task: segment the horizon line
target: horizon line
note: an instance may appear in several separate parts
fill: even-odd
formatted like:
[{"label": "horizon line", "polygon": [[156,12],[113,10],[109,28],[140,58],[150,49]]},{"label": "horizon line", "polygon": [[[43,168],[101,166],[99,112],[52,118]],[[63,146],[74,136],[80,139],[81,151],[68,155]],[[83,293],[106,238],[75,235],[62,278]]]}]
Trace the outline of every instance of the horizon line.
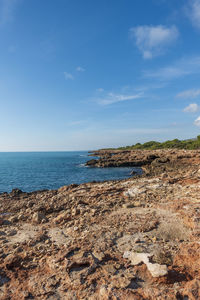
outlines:
[{"label": "horizon line", "polygon": [[83,152],[96,151],[94,150],[37,150],[35,151],[30,150],[26,151],[0,151],[0,153],[39,153],[43,152],[44,153],[49,152],[53,153],[51,152]]}]

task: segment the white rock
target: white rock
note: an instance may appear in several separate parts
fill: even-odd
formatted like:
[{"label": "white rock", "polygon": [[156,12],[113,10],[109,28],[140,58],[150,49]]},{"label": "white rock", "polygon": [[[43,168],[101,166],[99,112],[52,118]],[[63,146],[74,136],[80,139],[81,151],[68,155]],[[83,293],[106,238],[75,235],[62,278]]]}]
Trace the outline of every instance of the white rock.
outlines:
[{"label": "white rock", "polygon": [[44,214],[38,211],[34,213],[32,217],[32,220],[36,223],[41,223],[44,219],[46,222],[46,218]]},{"label": "white rock", "polygon": [[136,195],[140,194],[145,193],[146,189],[142,188],[135,187],[128,189],[125,193],[124,191],[124,195],[127,196],[134,197]]},{"label": "white rock", "polygon": [[99,294],[101,295],[99,296],[106,296],[108,293],[108,289],[106,285],[102,285],[100,288]]},{"label": "white rock", "polygon": [[131,254],[131,252],[129,251],[125,251],[123,257],[124,258],[130,258]]},{"label": "white rock", "polygon": [[165,265],[160,265],[156,263],[157,264],[148,263],[147,266],[148,269],[152,276],[152,277],[156,277],[165,276],[168,272],[167,266]]},{"label": "white rock", "polygon": [[149,253],[139,253],[127,251],[125,252],[124,253],[123,258],[128,258],[131,262],[132,265],[137,265],[142,262],[146,264],[147,268],[153,277],[158,277],[166,275],[168,272],[167,266],[165,265],[153,264],[149,262],[149,257],[150,257],[153,255]]}]

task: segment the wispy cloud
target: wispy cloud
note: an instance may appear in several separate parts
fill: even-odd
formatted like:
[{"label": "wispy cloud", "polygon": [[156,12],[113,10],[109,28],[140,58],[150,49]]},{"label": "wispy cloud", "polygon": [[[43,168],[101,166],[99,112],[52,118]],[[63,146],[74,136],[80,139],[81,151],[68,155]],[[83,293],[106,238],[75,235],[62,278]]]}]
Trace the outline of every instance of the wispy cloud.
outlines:
[{"label": "wispy cloud", "polygon": [[190,104],[186,107],[185,107],[183,111],[189,113],[195,113],[199,111],[200,110],[200,106],[198,104],[194,103]]},{"label": "wispy cloud", "polygon": [[85,69],[79,66],[76,68],[76,71],[80,72],[84,72],[85,70]]},{"label": "wispy cloud", "polygon": [[0,25],[2,26],[13,20],[14,13],[16,6],[21,0],[0,0]]},{"label": "wispy cloud", "polygon": [[[73,74],[68,72],[63,72],[64,74],[65,79],[68,80],[74,80],[75,78]],[[85,70],[85,69],[79,66],[76,68],[77,73],[78,72],[84,72]]]},{"label": "wispy cloud", "polygon": [[200,116],[194,121],[194,125],[195,125],[199,127],[200,127]]},{"label": "wispy cloud", "polygon": [[176,97],[179,98],[186,98],[184,99],[191,98],[195,98],[199,96],[200,94],[200,89],[189,89],[191,90],[186,90],[177,94]]},{"label": "wispy cloud", "polygon": [[199,30],[200,28],[200,0],[189,0],[188,3],[188,4],[185,9],[187,15],[191,21],[194,27],[198,28]]},{"label": "wispy cloud", "polygon": [[143,73],[144,77],[153,78],[155,78],[161,80],[171,80],[189,75],[195,74],[199,74],[200,72],[200,56],[196,56],[196,57],[185,58],[180,60],[169,66],[152,71],[146,71]]},{"label": "wispy cloud", "polygon": [[70,126],[77,126],[82,125],[86,123],[86,120],[75,120],[77,121],[72,121],[67,124]]},{"label": "wispy cloud", "polygon": [[98,92],[104,92],[104,89],[103,88],[99,88],[95,90]]},{"label": "wispy cloud", "polygon": [[179,34],[178,30],[175,26],[167,27],[160,25],[156,26],[142,26],[134,27],[130,29],[130,37],[135,41],[136,45],[141,52],[143,56],[144,59],[150,59],[156,56],[158,56],[164,53],[167,47],[171,44],[178,38]]},{"label": "wispy cloud", "polygon": [[129,95],[121,94],[108,93],[105,97],[99,98],[95,101],[99,104],[102,105],[108,105],[120,102],[131,100],[138,99],[142,97],[142,95],[141,93],[137,94],[133,94]]},{"label": "wispy cloud", "polygon": [[66,72],[64,72],[64,76],[66,80],[74,80],[74,76],[70,73]]}]

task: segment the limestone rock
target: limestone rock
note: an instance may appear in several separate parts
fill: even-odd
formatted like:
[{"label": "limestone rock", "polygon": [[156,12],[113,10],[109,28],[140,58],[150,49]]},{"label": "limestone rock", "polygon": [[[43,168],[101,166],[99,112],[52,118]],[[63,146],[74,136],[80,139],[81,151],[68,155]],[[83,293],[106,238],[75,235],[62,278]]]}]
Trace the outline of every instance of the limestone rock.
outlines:
[{"label": "limestone rock", "polygon": [[42,221],[46,221],[46,216],[42,213],[38,211],[34,213],[32,217],[32,221],[35,223],[41,223]]},{"label": "limestone rock", "polygon": [[56,190],[37,191],[30,193],[24,193],[20,191],[0,194],[0,299],[52,299],[125,300],[156,299],[160,300],[199,299],[200,261],[200,178],[199,174],[200,162],[200,150],[187,151],[174,149],[168,150],[162,150],[127,151],[101,150],[98,158],[93,165],[99,167],[136,165],[146,169],[146,173],[122,180],[84,183],[79,185],[70,185]]},{"label": "limestone rock", "polygon": [[145,265],[146,263],[147,268],[153,277],[158,277],[167,275],[168,271],[167,266],[165,265],[154,264],[149,262],[149,258],[153,255],[152,254],[146,253],[136,253],[127,251],[127,252],[124,253],[123,257],[126,258],[130,259],[132,265],[137,265],[143,262]]}]

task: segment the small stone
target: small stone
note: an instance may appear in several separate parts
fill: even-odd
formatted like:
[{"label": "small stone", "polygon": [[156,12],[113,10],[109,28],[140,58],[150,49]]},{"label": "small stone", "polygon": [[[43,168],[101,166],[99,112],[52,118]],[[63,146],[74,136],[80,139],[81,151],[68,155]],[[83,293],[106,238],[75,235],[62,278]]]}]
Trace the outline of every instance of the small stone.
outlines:
[{"label": "small stone", "polygon": [[8,234],[8,236],[13,236],[17,234],[17,231],[15,230],[11,230]]},{"label": "small stone", "polygon": [[102,285],[100,288],[99,292],[100,296],[104,297],[108,295],[108,289],[107,285]]},{"label": "small stone", "polygon": [[56,224],[58,224],[64,221],[69,221],[71,218],[70,214],[68,212],[64,212],[60,214],[55,218],[54,217],[53,222]]},{"label": "small stone", "polygon": [[40,223],[44,220],[46,220],[46,218],[44,214],[40,212],[36,212],[33,214],[32,221],[35,223]]},{"label": "small stone", "polygon": [[157,241],[157,237],[155,235],[153,238],[152,236],[152,241],[155,242]]},{"label": "small stone", "polygon": [[134,207],[140,207],[141,206],[141,202],[139,201],[135,201],[134,203]]},{"label": "small stone", "polygon": [[137,243],[141,242],[140,241],[140,239],[139,238],[135,238],[134,242]]},{"label": "small stone", "polygon": [[93,251],[93,255],[100,261],[102,261],[105,256],[103,252],[99,252]]},{"label": "small stone", "polygon": [[50,239],[46,239],[48,240],[45,240],[45,244],[50,244],[51,243]]},{"label": "small stone", "polygon": [[114,274],[116,271],[115,267],[112,265],[105,265],[104,268],[105,271],[110,274]]},{"label": "small stone", "polygon": [[80,214],[80,209],[74,208],[73,208],[71,212],[72,217],[73,216],[77,216],[76,215]]},{"label": "small stone", "polygon": [[14,223],[18,221],[18,217],[17,216],[13,216],[9,218],[9,221],[12,223]]},{"label": "small stone", "polygon": [[124,208],[133,208],[134,206],[134,205],[130,203],[126,203],[121,206]]},{"label": "small stone", "polygon": [[23,252],[23,248],[19,247],[18,247],[15,249],[15,253],[19,253]]},{"label": "small stone", "polygon": [[152,277],[156,277],[165,276],[168,272],[167,266],[166,265],[162,265],[155,263],[157,264],[148,263],[147,267],[150,272],[152,276]]},{"label": "small stone", "polygon": [[115,267],[117,270],[121,268],[121,265],[120,264],[116,264]]},{"label": "small stone", "polygon": [[112,286],[118,288],[126,288],[130,285],[131,281],[130,279],[124,277],[118,276],[116,278],[115,276],[112,280]]},{"label": "small stone", "polygon": [[26,219],[24,215],[24,213],[20,213],[18,216],[18,220],[25,220]]},{"label": "small stone", "polygon": [[32,242],[31,240],[27,242],[27,244],[30,248],[31,247],[34,245],[33,240]]}]

